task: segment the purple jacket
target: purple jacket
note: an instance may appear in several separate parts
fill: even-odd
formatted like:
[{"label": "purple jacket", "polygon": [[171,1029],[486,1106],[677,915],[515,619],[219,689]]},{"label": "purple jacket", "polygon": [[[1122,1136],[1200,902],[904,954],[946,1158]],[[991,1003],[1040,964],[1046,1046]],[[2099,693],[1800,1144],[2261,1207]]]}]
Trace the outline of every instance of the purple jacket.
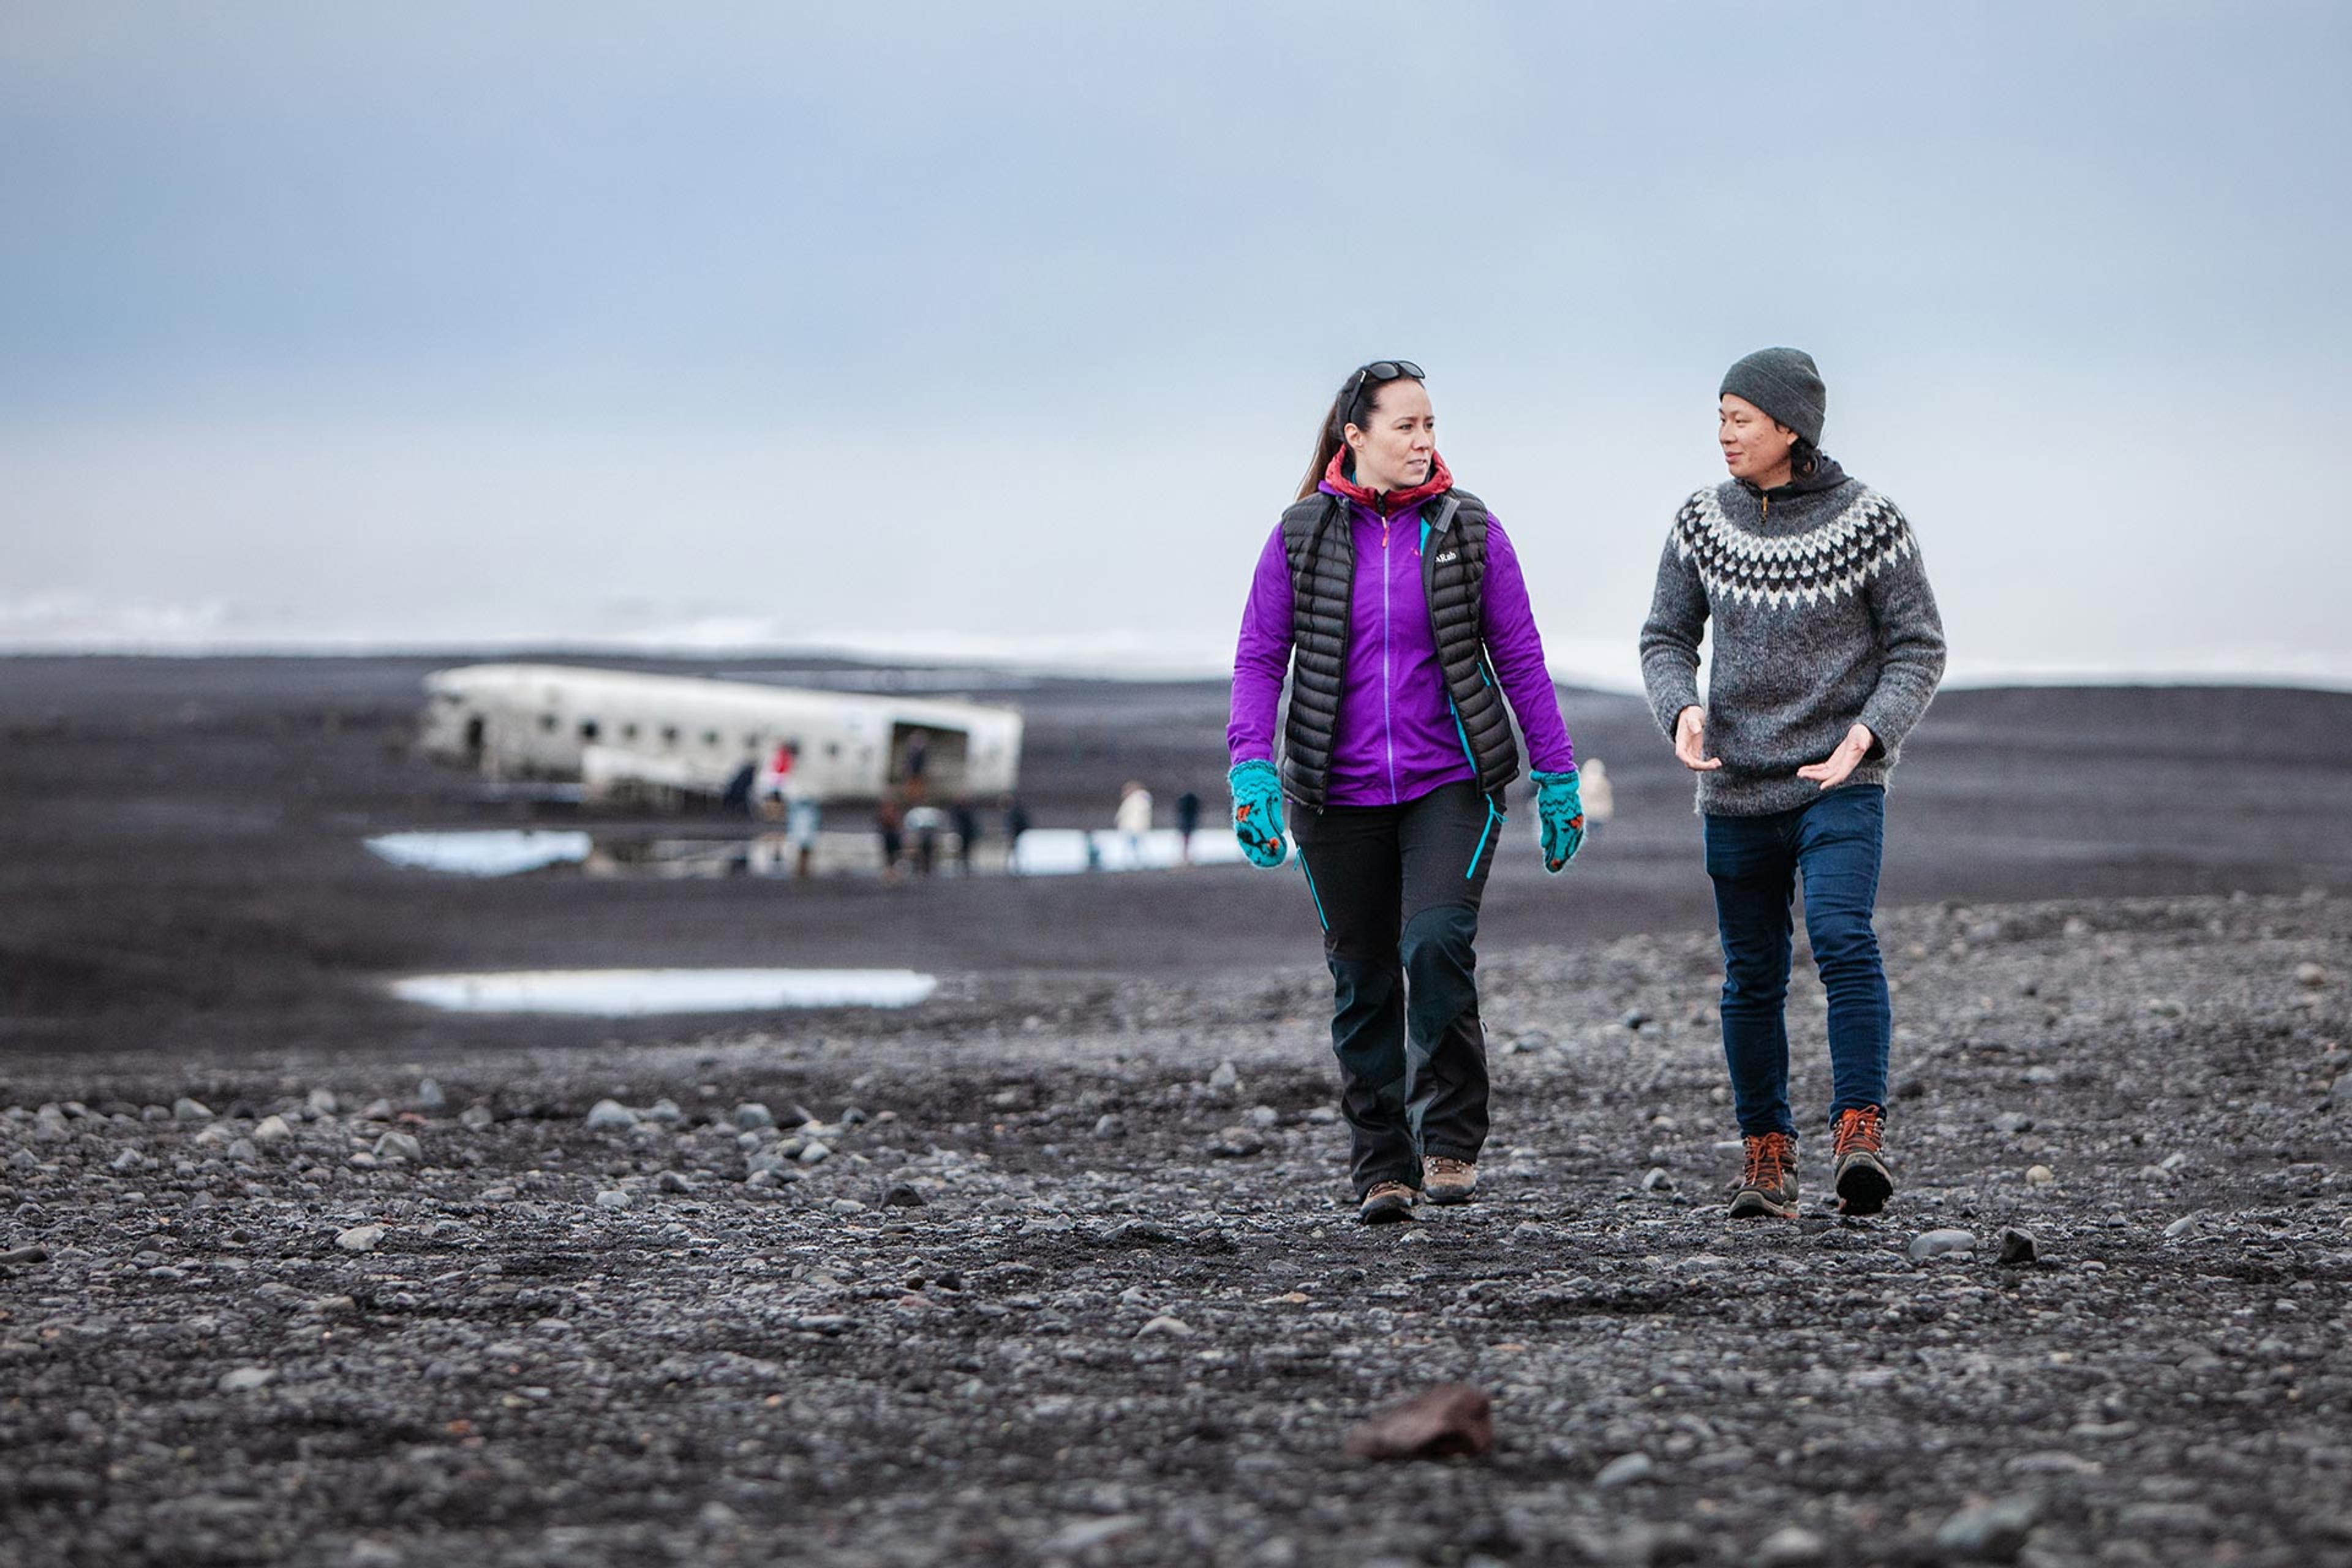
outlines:
[{"label": "purple jacket", "polygon": [[[1349,499],[1355,557],[1346,682],[1338,716],[1327,804],[1333,805],[1379,805],[1408,803],[1445,784],[1476,778],[1447,697],[1423,585],[1421,510],[1417,507],[1383,520],[1370,506]],[[1532,768],[1564,773],[1575,767],[1572,743],[1560,715],[1516,552],[1498,522],[1489,522],[1480,627],[1496,676],[1526,738]],[[1279,524],[1259,557],[1239,633],[1228,734],[1230,762],[1274,759],[1280,700],[1293,651],[1293,590]]]}]

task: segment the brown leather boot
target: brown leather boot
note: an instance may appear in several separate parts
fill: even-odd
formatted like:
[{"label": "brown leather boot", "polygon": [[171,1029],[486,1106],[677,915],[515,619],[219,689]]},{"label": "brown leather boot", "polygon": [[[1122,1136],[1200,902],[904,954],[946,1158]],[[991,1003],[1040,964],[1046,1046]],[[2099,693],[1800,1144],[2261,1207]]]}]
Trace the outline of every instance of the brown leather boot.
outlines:
[{"label": "brown leather boot", "polygon": [[1364,1194],[1360,1206],[1360,1221],[1366,1224],[1393,1223],[1411,1219],[1412,1208],[1421,1195],[1419,1192],[1402,1181],[1391,1180],[1377,1184]]},{"label": "brown leather boot", "polygon": [[1833,1185],[1843,1213],[1853,1215],[1875,1215],[1883,1209],[1893,1190],[1891,1170],[1883,1151],[1883,1108],[1873,1106],[1847,1110],[1840,1114],[1833,1131]]},{"label": "brown leather boot", "polygon": [[1475,1194],[1478,1179],[1477,1168],[1475,1162],[1433,1154],[1423,1160],[1423,1191],[1430,1203],[1450,1205],[1466,1202]]},{"label": "brown leather boot", "polygon": [[1731,1218],[1794,1217],[1799,1214],[1798,1199],[1797,1154],[1795,1140],[1782,1132],[1743,1137],[1745,1162],[1737,1194],[1727,1211]]}]

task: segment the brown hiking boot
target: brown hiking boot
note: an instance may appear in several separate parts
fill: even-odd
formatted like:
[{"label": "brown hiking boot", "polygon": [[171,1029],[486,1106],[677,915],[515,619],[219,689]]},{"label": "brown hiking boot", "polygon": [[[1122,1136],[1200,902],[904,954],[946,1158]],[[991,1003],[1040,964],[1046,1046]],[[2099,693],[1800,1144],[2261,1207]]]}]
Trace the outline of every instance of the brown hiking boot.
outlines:
[{"label": "brown hiking boot", "polygon": [[1392,1180],[1377,1184],[1363,1195],[1360,1207],[1360,1220],[1366,1224],[1382,1224],[1409,1220],[1420,1193],[1403,1182]]},{"label": "brown hiking boot", "polygon": [[1729,1218],[1794,1217],[1799,1214],[1796,1140],[1782,1132],[1743,1137],[1745,1163],[1738,1191],[1729,1206]]},{"label": "brown hiking boot", "polygon": [[1451,1157],[1432,1155],[1423,1160],[1423,1192],[1430,1202],[1441,1205],[1459,1204],[1468,1201],[1475,1192],[1478,1181],[1477,1167],[1474,1162]]},{"label": "brown hiking boot", "polygon": [[1893,1191],[1892,1173],[1883,1152],[1883,1108],[1871,1105],[1841,1112],[1833,1131],[1833,1185],[1842,1212],[1853,1216],[1879,1214]]}]

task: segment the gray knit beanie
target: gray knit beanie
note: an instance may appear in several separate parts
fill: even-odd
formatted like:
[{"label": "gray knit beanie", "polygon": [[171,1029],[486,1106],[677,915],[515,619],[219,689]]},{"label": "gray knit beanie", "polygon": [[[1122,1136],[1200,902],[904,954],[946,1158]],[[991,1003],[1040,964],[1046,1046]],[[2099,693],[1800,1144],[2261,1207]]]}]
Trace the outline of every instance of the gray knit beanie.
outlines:
[{"label": "gray knit beanie", "polygon": [[1808,353],[1778,346],[1752,353],[1735,363],[1725,375],[1718,394],[1740,396],[1814,445],[1819,445],[1826,411],[1826,389],[1814,362]]}]

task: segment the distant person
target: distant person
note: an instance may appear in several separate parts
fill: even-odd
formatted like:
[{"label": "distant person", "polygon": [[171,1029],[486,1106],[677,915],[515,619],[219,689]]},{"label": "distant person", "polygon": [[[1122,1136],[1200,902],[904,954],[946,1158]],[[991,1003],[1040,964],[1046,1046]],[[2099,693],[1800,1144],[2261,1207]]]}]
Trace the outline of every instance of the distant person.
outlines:
[{"label": "distant person", "polygon": [[1015,795],[1008,793],[1000,798],[1006,845],[1005,855],[1007,873],[1018,874],[1020,842],[1032,825],[1029,814]]},{"label": "distant person", "polygon": [[926,793],[929,742],[927,731],[916,730],[909,734],[904,754],[904,771],[908,799],[920,801]]},{"label": "distant person", "polygon": [[754,763],[745,763],[732,773],[721,795],[720,806],[722,813],[730,814],[740,812],[749,815],[753,813],[753,792],[756,769]]},{"label": "distant person", "polygon": [[1154,804],[1152,795],[1139,782],[1130,781],[1125,785],[1114,816],[1114,829],[1124,838],[1130,868],[1140,868],[1143,864],[1144,837],[1151,830]]},{"label": "distant person", "polygon": [[934,874],[938,858],[938,843],[940,834],[950,825],[947,814],[935,805],[921,804],[909,808],[905,815],[905,830],[912,838],[912,864],[917,874],[927,878]]},{"label": "distant person", "polygon": [[780,742],[761,760],[751,788],[757,814],[769,820],[780,820],[785,816],[790,795],[790,784],[797,761],[797,747],[790,742]]},{"label": "distant person", "polygon": [[875,814],[875,825],[879,838],[883,877],[887,882],[899,879],[904,846],[905,812],[895,792],[885,794],[877,803]]},{"label": "distant person", "polygon": [[[1477,498],[1457,489],[1434,444],[1434,418],[1420,367],[1381,360],[1351,373],[1325,416],[1308,474],[1258,558],[1238,638],[1228,736],[1235,831],[1249,859],[1269,868],[1284,863],[1286,820],[1296,832],[1334,984],[1333,1041],[1352,1141],[1351,1180],[1364,1222],[1406,1220],[1420,1196],[1452,1204],[1471,1198],[1489,1124],[1489,1086],[1474,971],[1478,910],[1520,755],[1510,721],[1516,713],[1536,769],[1544,861],[1556,873],[1578,852],[1583,829],[1575,763],[1513,543]],[[1292,689],[1279,773],[1275,764],[1276,729],[1286,678]]]},{"label": "distant person", "polygon": [[960,798],[954,803],[951,812],[952,826],[957,837],[957,856],[960,873],[969,878],[974,871],[974,852],[982,832],[979,816],[969,798]]},{"label": "distant person", "polygon": [[1581,779],[1588,837],[1613,819],[1613,789],[1603,760],[1596,757],[1583,759],[1578,770]]},{"label": "distant person", "polygon": [[786,837],[793,851],[794,875],[797,879],[806,879],[813,875],[814,853],[821,831],[822,805],[803,772],[795,771],[785,783]]},{"label": "distant person", "polygon": [[1192,836],[1197,831],[1202,806],[1201,799],[1197,793],[1188,789],[1178,795],[1175,805],[1181,865],[1190,866],[1193,863]]},{"label": "distant person", "polygon": [[[1695,493],[1675,514],[1639,645],[1649,700],[1680,762],[1695,772],[1726,972],[1719,1016],[1744,1159],[1731,1215],[1792,1218],[1799,1211],[1797,1132],[1789,1104],[1785,1003],[1791,961],[1792,889],[1801,880],[1807,931],[1828,1002],[1833,1189],[1845,1214],[1877,1214],[1894,1191],[1884,1140],[1892,1008],[1873,921],[1884,838],[1885,784],[1902,742],[1927,710],[1946,668],[1946,640],[1915,537],[1904,514],[1820,449],[1827,395],[1813,359],[1798,350],[1774,347],[1738,360],[1718,388],[1718,444],[1730,478]],[[1695,680],[1702,637],[1712,638],[1710,686],[1703,700]]]}]

